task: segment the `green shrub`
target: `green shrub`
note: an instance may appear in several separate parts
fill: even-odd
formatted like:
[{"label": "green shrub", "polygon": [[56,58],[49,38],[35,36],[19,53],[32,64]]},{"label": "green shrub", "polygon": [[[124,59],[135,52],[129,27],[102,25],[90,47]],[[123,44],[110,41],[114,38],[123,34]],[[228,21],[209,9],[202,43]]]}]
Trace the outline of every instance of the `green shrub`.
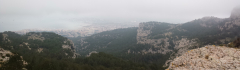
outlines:
[{"label": "green shrub", "polygon": [[234,47],[234,44],[232,42],[228,44],[228,47]]},{"label": "green shrub", "polygon": [[234,41],[233,42],[234,47],[239,48],[240,48],[240,38],[238,38]]},{"label": "green shrub", "polygon": [[6,54],[7,57],[10,57],[10,54]]},{"label": "green shrub", "polygon": [[221,46],[223,46],[223,44],[218,45]]},{"label": "green shrub", "polygon": [[209,55],[205,55],[205,59],[208,59],[209,57]]}]

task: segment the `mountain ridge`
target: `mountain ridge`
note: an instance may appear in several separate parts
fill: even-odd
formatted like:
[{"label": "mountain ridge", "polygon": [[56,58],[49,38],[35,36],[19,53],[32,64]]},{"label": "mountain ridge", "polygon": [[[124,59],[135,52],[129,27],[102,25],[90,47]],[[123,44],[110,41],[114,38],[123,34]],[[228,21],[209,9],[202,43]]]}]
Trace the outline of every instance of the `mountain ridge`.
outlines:
[{"label": "mountain ridge", "polygon": [[92,34],[99,33],[105,31],[113,30],[116,29],[121,28],[134,27],[134,25],[113,25],[110,24],[106,25],[91,25],[82,27],[78,29],[69,30],[59,29],[26,29],[17,31],[13,31],[19,34],[23,35],[29,32],[53,32],[57,34],[62,35],[62,36],[70,38],[81,37],[91,36]]},{"label": "mountain ridge", "polygon": [[[232,41],[238,37],[240,36],[240,33],[237,31],[240,30],[240,23],[239,18],[232,18],[233,12],[232,15],[228,18],[220,18],[209,16],[211,17],[205,17],[187,22],[183,24],[174,24],[163,22],[154,22],[156,21],[145,22],[139,23],[139,27],[135,30],[131,30],[125,31],[129,28],[122,29],[118,29],[95,34],[91,36],[85,37],[80,40],[74,42],[78,45],[77,48],[84,48],[85,50],[81,52],[77,52],[80,54],[85,55],[93,51],[100,52],[108,52],[108,53],[117,55],[120,57],[126,57],[126,59],[131,59],[129,58],[135,59],[137,59],[132,56],[141,56],[140,60],[136,60],[140,62],[147,60],[141,59],[142,58],[147,58],[147,56],[151,55],[152,57],[157,56],[162,56],[158,58],[163,58],[162,60],[154,58],[150,58],[151,60],[146,62],[155,62],[159,61],[161,65],[166,63],[161,62],[163,61],[167,63],[172,61],[175,57],[180,56],[189,50],[194,49],[199,47],[200,48],[205,45],[218,44],[226,44]],[[135,41],[130,44],[129,44],[121,42],[116,42],[114,43],[112,42],[117,40],[122,41]],[[121,31],[121,33],[114,33],[117,31]],[[128,36],[129,33],[132,33],[131,36]],[[126,47],[123,49],[118,49],[122,47]],[[125,40],[119,40],[121,39],[127,39]],[[169,59],[164,59],[164,58],[168,58]],[[165,65],[163,66],[167,66],[169,65]],[[113,37],[118,36],[115,38]],[[116,51],[111,51],[114,50]]]}]

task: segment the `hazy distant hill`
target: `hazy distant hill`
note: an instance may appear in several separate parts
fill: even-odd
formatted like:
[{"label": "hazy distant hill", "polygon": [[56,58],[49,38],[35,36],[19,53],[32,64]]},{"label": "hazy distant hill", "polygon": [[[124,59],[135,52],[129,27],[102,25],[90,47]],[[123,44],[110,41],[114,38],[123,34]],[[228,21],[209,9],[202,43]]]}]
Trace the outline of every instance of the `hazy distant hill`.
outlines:
[{"label": "hazy distant hill", "polygon": [[69,30],[63,29],[26,29],[18,31],[13,31],[19,34],[25,34],[29,32],[53,32],[62,36],[67,37],[76,37],[81,36],[79,37],[91,36],[91,35],[105,31],[114,30],[114,29],[123,28],[131,27],[135,27],[135,25],[133,24],[126,25],[122,24],[117,25],[111,24],[106,24],[102,25],[90,25],[82,27],[78,29]]},{"label": "hazy distant hill", "polygon": [[[67,56],[71,57],[75,56],[74,53],[75,53],[75,49],[74,45],[72,41],[66,38],[61,36],[54,33],[48,32],[32,32],[28,33],[25,35],[20,35],[13,32],[7,31],[9,32],[6,32],[0,33],[1,40],[0,38],[1,43],[0,46],[6,50],[13,50],[17,52],[18,51],[23,51],[23,49],[28,51],[31,52],[43,53],[48,53],[50,52],[56,54],[56,53],[60,54],[60,51],[63,54],[69,54],[65,56]],[[18,49],[20,50],[17,50]]]},{"label": "hazy distant hill", "polygon": [[[34,32],[27,33],[26,35],[20,35],[10,31],[6,32],[0,33],[0,48],[6,51],[1,52],[1,54],[5,53],[8,50],[9,54],[11,54],[10,60],[8,62],[6,59],[5,64],[0,63],[2,67],[0,67],[0,68],[7,69],[8,69],[8,65],[9,63],[11,69],[11,65],[15,65],[17,64],[16,62],[15,59],[18,59],[20,60],[21,59],[17,57],[12,57],[17,55],[22,57],[21,58],[22,60],[26,61],[25,66],[29,64],[34,66],[32,62],[38,59],[41,59],[41,60],[38,61],[42,61],[42,58],[61,59],[76,58],[77,54],[75,53],[75,49],[74,45],[71,40],[56,34],[55,33],[45,32],[38,33]],[[22,64],[18,64],[17,66],[21,65]],[[16,64],[11,64],[12,63],[16,63]],[[11,58],[16,58],[14,59]],[[7,62],[8,64],[6,64]],[[7,67],[4,67],[5,66]]]}]

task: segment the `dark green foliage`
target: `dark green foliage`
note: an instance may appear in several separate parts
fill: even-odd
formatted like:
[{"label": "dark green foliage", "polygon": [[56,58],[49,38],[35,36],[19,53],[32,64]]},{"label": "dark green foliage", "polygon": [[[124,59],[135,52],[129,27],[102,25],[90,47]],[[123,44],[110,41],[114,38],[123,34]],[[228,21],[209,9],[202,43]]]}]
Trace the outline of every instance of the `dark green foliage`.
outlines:
[{"label": "dark green foliage", "polygon": [[[73,47],[74,46],[69,43],[71,42],[64,43],[64,41],[68,38],[65,38],[61,36],[54,33],[42,32],[40,36],[45,38],[44,42],[40,40],[35,40],[29,39],[28,41],[28,36],[30,36],[33,34],[40,35],[40,33],[31,32],[26,34],[22,36],[17,34],[13,32],[4,32],[5,35],[6,34],[12,34],[7,37],[11,42],[5,42],[1,41],[0,45],[2,49],[8,50],[17,55],[11,56],[9,54],[5,55],[11,58],[10,59],[7,63],[3,64],[0,70],[20,70],[24,67],[28,70],[145,70],[149,68],[145,66],[146,65],[130,61],[126,61],[122,59],[117,58],[113,56],[102,52],[95,54],[93,54],[89,57],[81,57],[74,59],[70,58],[74,55],[73,54],[72,50],[68,49],[62,49],[62,45],[64,44],[69,45]],[[23,64],[22,58],[21,60],[20,56],[23,56],[23,60],[27,62],[29,64],[25,66]],[[41,53],[37,52],[38,48],[43,48],[43,50]],[[27,47],[28,45],[31,49],[30,51]],[[25,43],[29,43],[26,46]],[[66,52],[69,55],[65,55]],[[1,36],[3,33],[0,33]],[[13,46],[12,48],[10,47]]]},{"label": "dark green foliage", "polygon": [[239,48],[240,48],[240,38],[237,38],[237,39],[233,41],[234,47]]},{"label": "dark green foliage", "polygon": [[164,64],[167,59],[169,59],[170,55],[171,54],[165,54],[167,55],[156,53],[158,54],[153,54],[149,53],[147,54],[143,54],[145,55],[139,54],[130,54],[122,55],[121,58],[128,60],[130,60],[134,62],[139,62],[147,65],[147,67],[148,67],[152,70],[163,70],[167,68],[163,67]]},{"label": "dark green foliage", "polygon": [[23,62],[20,56],[18,55],[14,55],[13,57],[12,55],[7,63],[3,63],[1,67],[0,66],[0,70],[22,70],[23,66]]},{"label": "dark green foliage", "polygon": [[67,59],[68,60],[62,60],[52,59],[47,57],[43,57],[33,56],[35,57],[31,57],[33,58],[26,67],[28,70],[78,70],[80,69],[79,65],[72,62]]},{"label": "dark green foliage", "polygon": [[[176,24],[172,24],[161,22],[149,22],[145,23],[148,24],[154,27],[151,29],[151,34],[148,36],[152,39],[158,39],[166,37],[162,35],[159,35],[167,32],[168,32],[167,28],[168,29],[172,26],[170,25],[175,26],[176,26]],[[145,29],[144,28],[144,30],[145,30]],[[148,28],[148,30],[149,30],[149,29]]]},{"label": "dark green foliage", "polygon": [[222,44],[218,45],[221,46],[225,46]]},{"label": "dark green foliage", "polygon": [[[65,43],[63,42],[67,40],[67,38],[61,36],[54,33],[47,32],[37,33],[33,32],[27,33],[28,34],[22,36],[17,34],[13,32],[5,32],[3,33],[8,35],[7,39],[8,38],[11,42],[10,43],[6,43],[0,44],[0,46],[6,50],[11,50],[9,51],[15,52],[20,54],[24,57],[28,57],[29,55],[38,54],[39,54],[37,51],[39,48],[43,48],[43,52],[41,53],[40,53],[41,56],[55,58],[61,59],[66,58],[70,58],[68,57],[73,56],[73,52],[69,52],[72,50],[68,49],[62,49],[62,46],[63,44],[72,46],[73,48],[73,45],[68,42],[69,43]],[[38,35],[42,37],[44,37],[44,39],[43,41],[39,40],[35,39],[37,40],[28,39],[28,36],[34,35],[32,34]],[[27,47],[28,46],[32,49],[30,51]],[[67,57],[65,54],[65,53],[69,54]],[[29,45],[25,45],[25,43],[28,43]],[[0,33],[1,36],[3,34],[1,33]],[[10,47],[11,45],[12,47],[12,48]],[[23,46],[20,46],[21,45]]]},{"label": "dark green foliage", "polygon": [[2,44],[3,38],[3,34],[1,32],[0,34],[0,44]]},{"label": "dark green foliage", "polygon": [[142,64],[138,64],[130,61],[125,61],[121,59],[115,57],[111,55],[101,52],[97,53],[93,53],[90,57],[84,58],[77,58],[76,61],[78,64],[87,64],[94,67],[94,69],[98,70],[99,69],[95,69],[99,67],[107,69],[116,70],[146,70],[146,66]]},{"label": "dark green foliage", "polygon": [[[57,63],[57,60],[67,59],[72,57],[73,55],[73,51],[72,53],[70,49],[62,49],[62,46],[63,44],[72,46],[74,46],[69,43],[70,42],[66,43],[62,43],[68,39],[66,38],[61,36],[54,33],[45,32],[39,33],[32,32],[28,33],[27,34],[22,36],[17,34],[13,32],[4,32],[4,34],[7,34],[8,36],[7,38],[12,42],[5,42],[1,41],[0,45],[2,49],[9,50],[14,53],[18,53],[19,55],[23,56],[23,60],[29,62],[33,60],[33,56],[38,56],[35,58],[39,58],[40,59],[39,62],[45,61],[44,60],[45,58],[50,59],[52,59],[56,61]],[[42,40],[35,40],[29,39],[28,41],[28,36],[33,35],[31,34],[41,35],[42,38],[43,36],[45,40],[41,41]],[[40,53],[36,51],[40,48],[43,48],[43,51]],[[32,49],[30,51],[28,48],[28,46]],[[65,55],[66,52],[69,55]],[[6,56],[10,56],[8,53]],[[27,43],[29,44],[27,45],[24,44]],[[0,33],[1,36],[3,33]]]},{"label": "dark green foliage", "polygon": [[[76,47],[81,48],[87,45],[89,46],[86,49],[80,50],[77,52],[83,55],[86,54],[87,54],[92,51],[105,52],[109,54],[112,54],[117,57],[122,59],[131,61],[135,62],[139,63],[138,62],[146,64],[148,68],[149,68],[152,70],[156,70],[155,68],[161,69],[165,69],[162,66],[169,57],[168,55],[156,54],[144,54],[146,55],[138,54],[137,53],[137,52],[141,52],[141,50],[145,49],[147,50],[151,48],[153,49],[151,50],[158,50],[162,48],[153,48],[153,46],[148,44],[142,45],[144,44],[137,44],[136,39],[137,32],[137,28],[128,28],[124,29],[118,29],[110,31],[108,31],[93,35],[85,38],[82,37],[80,38],[85,40],[83,41],[89,42],[81,46],[80,41],[80,39],[76,40],[77,39],[73,39],[75,45],[79,45]],[[132,50],[130,51],[134,51],[136,54],[129,54],[125,53],[130,49]],[[106,47],[104,48],[100,48],[104,46]],[[151,65],[153,69],[150,68]],[[153,65],[156,64],[155,66]]]},{"label": "dark green foliage", "polygon": [[[98,34],[95,34],[89,37],[83,38],[81,39],[83,39],[87,42],[89,43],[83,44],[81,47],[80,41],[75,41],[74,39],[74,42],[77,47],[78,48],[83,48],[88,45],[90,47],[84,48],[86,49],[77,49],[77,52],[82,54],[85,55],[92,51],[96,51],[110,53],[108,52],[114,53],[118,53],[123,52],[133,45],[137,44],[136,43],[137,28],[135,27],[132,28],[118,29],[110,31],[106,31]],[[79,38],[78,40],[80,40]],[[103,48],[104,47],[106,48]]]},{"label": "dark green foliage", "polygon": [[229,47],[234,47],[234,44],[232,42],[227,45]]},{"label": "dark green foliage", "polygon": [[99,53],[95,53],[93,54],[89,57],[83,57],[77,58],[74,60],[70,59],[60,60],[45,58],[36,56],[35,55],[28,66],[27,64],[26,68],[29,70],[145,70],[148,68],[145,65],[136,63],[129,61],[125,61],[121,59],[119,59],[111,55],[101,52]]},{"label": "dark green foliage", "polygon": [[237,38],[237,39],[232,42],[231,42],[228,44],[227,45],[228,47],[239,48],[240,48],[240,38]]},{"label": "dark green foliage", "polygon": [[10,57],[10,54],[6,54],[7,57]]}]

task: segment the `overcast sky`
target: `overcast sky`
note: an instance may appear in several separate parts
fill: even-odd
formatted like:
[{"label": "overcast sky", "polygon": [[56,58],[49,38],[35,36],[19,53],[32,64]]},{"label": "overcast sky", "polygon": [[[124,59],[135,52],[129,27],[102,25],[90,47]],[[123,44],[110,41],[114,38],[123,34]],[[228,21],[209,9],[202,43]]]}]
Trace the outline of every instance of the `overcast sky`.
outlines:
[{"label": "overcast sky", "polygon": [[[122,21],[127,22],[135,21],[140,22],[154,21],[174,23],[182,23],[186,22],[206,16],[213,16],[221,18],[225,18],[229,17],[232,9],[236,6],[240,6],[240,0],[0,0],[0,32],[5,31],[13,31],[25,29],[34,29],[38,28],[55,29],[74,29],[91,24],[99,24],[97,23],[99,20],[104,21],[118,22]],[[84,21],[87,20],[88,22]]]}]

